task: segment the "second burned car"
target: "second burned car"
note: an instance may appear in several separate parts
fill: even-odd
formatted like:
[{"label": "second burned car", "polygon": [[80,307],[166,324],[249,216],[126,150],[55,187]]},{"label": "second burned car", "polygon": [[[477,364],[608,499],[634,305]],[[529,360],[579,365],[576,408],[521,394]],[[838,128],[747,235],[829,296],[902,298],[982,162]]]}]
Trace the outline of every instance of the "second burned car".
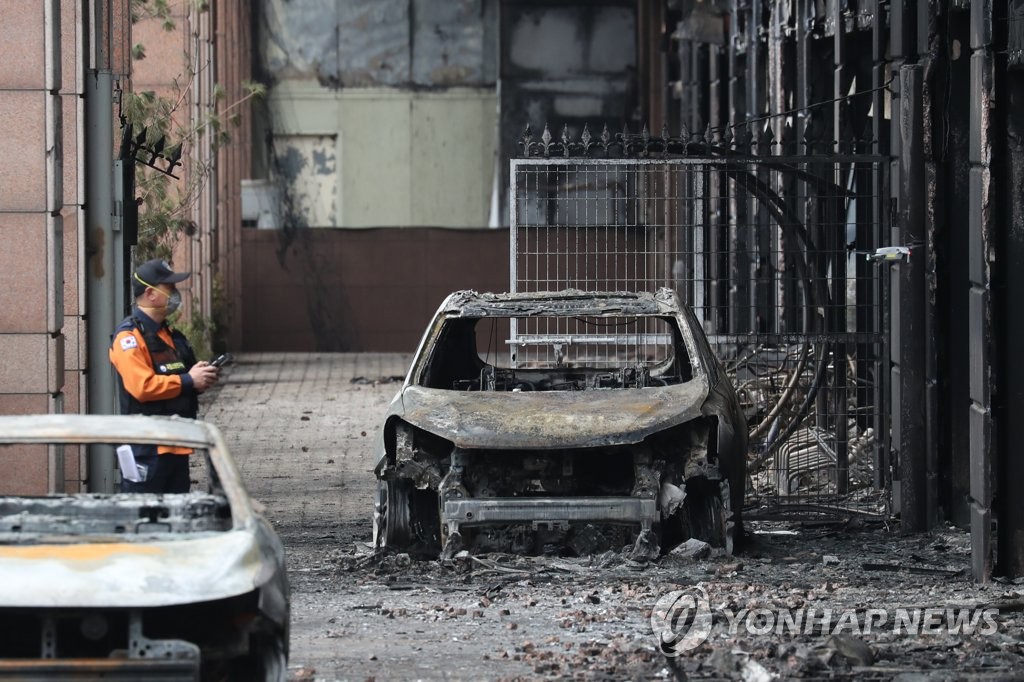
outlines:
[{"label": "second burned car", "polygon": [[713,353],[697,319],[670,289],[651,293],[602,293],[575,291],[504,294],[453,293],[444,301],[426,332],[403,385],[391,404],[380,438],[374,528],[376,546],[430,556],[452,556],[462,549],[482,551],[585,553],[628,545],[635,557],[652,558],[691,536],[730,550],[741,529],[740,517],[746,474],[747,427],[731,383]]}]

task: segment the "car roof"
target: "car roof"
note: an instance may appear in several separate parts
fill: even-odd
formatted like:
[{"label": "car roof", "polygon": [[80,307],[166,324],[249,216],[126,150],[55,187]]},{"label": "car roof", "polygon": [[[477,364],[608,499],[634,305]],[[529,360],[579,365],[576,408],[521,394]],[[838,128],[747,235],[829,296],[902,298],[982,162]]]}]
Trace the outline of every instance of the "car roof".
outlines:
[{"label": "car roof", "polygon": [[673,290],[661,287],[657,292],[621,292],[585,291],[574,289],[545,292],[486,293],[466,290],[452,293],[441,306],[442,312],[450,316],[469,317],[504,316],[555,316],[563,314],[596,316],[645,315],[658,315],[673,314],[685,308]]},{"label": "car roof", "polygon": [[210,448],[216,444],[217,434],[214,426],[194,420],[172,417],[105,415],[54,414],[38,415],[0,416],[0,444],[29,443],[114,443],[125,442],[199,448]]}]

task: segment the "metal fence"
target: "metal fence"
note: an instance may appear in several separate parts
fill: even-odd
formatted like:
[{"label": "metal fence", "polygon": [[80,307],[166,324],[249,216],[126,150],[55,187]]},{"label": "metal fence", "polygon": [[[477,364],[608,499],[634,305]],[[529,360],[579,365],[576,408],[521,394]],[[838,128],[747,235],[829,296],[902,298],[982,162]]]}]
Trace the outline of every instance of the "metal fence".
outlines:
[{"label": "metal fence", "polygon": [[[866,256],[880,246],[880,230],[874,219],[880,159],[861,153],[855,143],[838,153],[832,144],[827,153],[784,154],[769,136],[759,141],[657,137],[624,132],[612,137],[606,130],[598,141],[588,136],[554,142],[548,133],[537,142],[528,133],[522,142],[526,157],[511,161],[511,290],[547,291],[571,288],[587,291],[653,291],[662,286],[673,287],[695,312],[734,382],[746,412],[751,436],[749,501],[765,516],[842,512],[886,513],[885,438],[886,424],[881,272]],[[511,334],[522,348],[546,330],[518,327]],[[582,328],[558,330],[577,337],[597,331]]]}]

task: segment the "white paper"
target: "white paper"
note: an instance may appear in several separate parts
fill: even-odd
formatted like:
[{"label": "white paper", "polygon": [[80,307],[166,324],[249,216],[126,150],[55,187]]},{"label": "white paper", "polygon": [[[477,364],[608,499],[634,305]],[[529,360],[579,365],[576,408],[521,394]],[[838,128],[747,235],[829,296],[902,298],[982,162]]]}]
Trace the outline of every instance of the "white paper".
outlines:
[{"label": "white paper", "polygon": [[130,445],[121,445],[116,450],[122,478],[131,482],[141,482],[143,479],[135,460],[134,454]]}]

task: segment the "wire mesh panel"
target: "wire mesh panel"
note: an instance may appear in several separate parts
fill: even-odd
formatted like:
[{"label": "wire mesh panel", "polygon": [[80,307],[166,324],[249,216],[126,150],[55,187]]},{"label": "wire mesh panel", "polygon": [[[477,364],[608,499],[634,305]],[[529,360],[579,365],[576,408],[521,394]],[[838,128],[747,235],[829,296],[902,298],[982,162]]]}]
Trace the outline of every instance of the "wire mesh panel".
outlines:
[{"label": "wire mesh panel", "polygon": [[[886,497],[878,491],[879,467],[883,466],[884,390],[882,379],[881,293],[877,266],[865,259],[879,245],[879,227],[872,221],[877,158],[856,155],[768,156],[678,156],[674,158],[572,158],[568,153],[562,158],[524,158],[511,161],[511,291],[653,291],[660,287],[672,287],[695,312],[742,400],[750,430],[750,497],[772,516],[796,509],[834,512],[844,509],[883,511]],[[578,347],[587,347],[586,336],[600,339],[609,362],[648,352],[648,345],[570,320],[564,328],[527,327],[523,321],[512,325],[512,344],[521,354],[532,347],[550,349],[551,335],[566,335]]]},{"label": "wire mesh panel", "polygon": [[533,368],[584,367],[598,369],[619,369],[641,365],[646,368],[669,362],[673,359],[674,345],[672,333],[666,321],[658,318],[633,316],[592,318],[582,317],[536,317],[515,319],[517,334],[509,343],[513,350],[515,367]]}]

